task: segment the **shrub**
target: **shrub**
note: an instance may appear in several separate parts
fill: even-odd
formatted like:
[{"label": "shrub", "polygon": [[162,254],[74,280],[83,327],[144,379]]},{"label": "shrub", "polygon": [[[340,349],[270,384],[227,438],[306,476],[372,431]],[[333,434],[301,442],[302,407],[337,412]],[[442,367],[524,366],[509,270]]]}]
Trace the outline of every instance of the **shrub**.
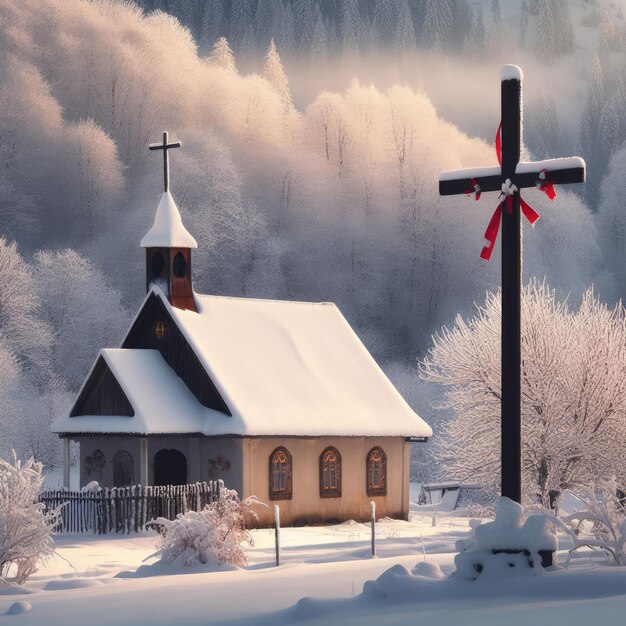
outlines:
[{"label": "shrub", "polygon": [[52,530],[60,520],[60,508],[46,512],[43,505],[37,501],[43,480],[42,465],[31,458],[23,463],[14,456],[13,464],[0,459],[0,586],[12,584],[24,584],[29,576],[37,571],[37,564],[54,553]]},{"label": "shrub", "polygon": [[242,567],[248,563],[242,545],[254,546],[254,542],[247,528],[247,519],[259,519],[253,507],[257,505],[264,505],[254,495],[242,501],[235,490],[222,488],[218,500],[209,504],[201,511],[191,511],[177,516],[175,520],[160,518],[151,523],[163,534],[159,550],[152,556],[159,556],[162,563],[178,563],[190,566],[212,562],[221,565],[226,563]]}]

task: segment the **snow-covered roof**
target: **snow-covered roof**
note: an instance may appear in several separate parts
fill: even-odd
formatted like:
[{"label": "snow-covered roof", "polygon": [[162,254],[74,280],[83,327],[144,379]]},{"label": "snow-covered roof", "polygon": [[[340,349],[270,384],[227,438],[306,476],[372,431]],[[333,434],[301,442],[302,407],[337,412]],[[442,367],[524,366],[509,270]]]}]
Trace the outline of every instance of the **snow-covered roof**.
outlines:
[{"label": "snow-covered roof", "polygon": [[171,369],[157,350],[145,349],[102,349],[99,354],[117,380],[133,408],[135,416],[77,416],[69,417],[70,412],[54,421],[52,426],[53,432],[103,432],[145,434],[184,433],[198,433],[203,432],[205,420],[209,417],[224,416],[201,405],[179,377]]},{"label": "snow-covered roof", "polygon": [[166,191],[162,195],[158,205],[153,225],[141,241],[141,247],[164,247],[197,248],[197,242],[185,228],[182,221],[179,210],[170,192]]},{"label": "snow-covered roof", "polygon": [[[53,432],[119,432],[166,433],[199,432],[206,435],[279,436],[387,436],[430,437],[432,430],[408,405],[377,364],[334,304],[293,302],[196,295],[197,312],[173,308],[157,287],[151,291],[159,297],[189,343],[231,412],[230,416],[202,407],[158,354],[150,350],[127,350],[103,351],[114,363],[112,368],[137,414],[135,422],[142,430],[127,430],[132,418],[62,417],[53,424]],[[138,364],[134,359],[144,359],[148,366]],[[147,356],[125,355],[136,351]]]}]

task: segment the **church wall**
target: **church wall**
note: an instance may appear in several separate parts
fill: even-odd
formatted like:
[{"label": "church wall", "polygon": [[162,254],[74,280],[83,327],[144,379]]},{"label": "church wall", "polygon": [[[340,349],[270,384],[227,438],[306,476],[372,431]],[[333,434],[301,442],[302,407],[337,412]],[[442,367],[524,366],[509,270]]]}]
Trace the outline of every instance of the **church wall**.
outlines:
[{"label": "church wall", "polygon": [[[150,484],[154,484],[154,457],[162,449],[179,451],[184,454],[187,461],[187,482],[191,483],[211,480],[222,479],[228,488],[236,489],[240,495],[243,489],[242,458],[242,440],[238,438],[215,438],[172,436],[149,436],[148,441],[148,475]],[[129,453],[134,463],[133,485],[140,482],[140,458],[139,437],[129,436],[101,435],[103,436],[79,436],[72,438],[80,443],[80,487],[94,480],[104,487],[114,486],[112,457],[119,451],[123,450]],[[94,467],[94,453],[98,449],[105,462],[95,464],[99,467]]]},{"label": "church wall", "polygon": [[[370,517],[370,501],[376,501],[377,517],[407,518],[409,507],[408,495],[409,487],[409,444],[399,437],[363,437],[277,438],[250,438],[243,440],[244,451],[243,460],[244,474],[243,496],[255,495],[262,501],[268,504],[269,509],[259,509],[259,527],[267,527],[273,523],[273,504],[279,504],[282,525],[316,524],[332,520],[348,520],[367,521]],[[285,446],[292,456],[293,468],[293,494],[291,500],[270,501],[269,496],[269,460],[272,453],[278,446]],[[319,492],[319,460],[321,452],[328,446],[334,446],[340,452],[342,459],[342,496],[335,498],[321,498]],[[366,456],[374,446],[381,446],[387,455],[387,496],[368,497],[366,490]]]},{"label": "church wall", "polygon": [[[113,477],[113,456],[119,451],[127,451],[134,461],[133,484],[139,483],[139,438],[135,437],[113,436],[72,437],[72,439],[79,442],[80,454],[80,488],[92,481],[96,481],[103,487],[110,487],[114,486]],[[94,454],[98,449],[104,457],[104,463],[98,462]]]},{"label": "church wall", "polygon": [[243,483],[242,454],[243,442],[241,438],[219,437],[202,439],[201,444],[200,466],[201,480],[213,480],[222,479],[227,488],[234,489],[241,495],[243,491]]}]

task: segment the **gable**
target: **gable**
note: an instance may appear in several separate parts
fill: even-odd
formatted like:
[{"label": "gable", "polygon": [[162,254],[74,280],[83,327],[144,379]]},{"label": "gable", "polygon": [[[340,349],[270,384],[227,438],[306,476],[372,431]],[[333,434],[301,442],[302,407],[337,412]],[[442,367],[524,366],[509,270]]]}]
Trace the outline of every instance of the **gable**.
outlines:
[{"label": "gable", "polygon": [[128,398],[103,357],[99,356],[93,368],[70,412],[70,417],[85,415],[122,416],[133,417],[135,412]]},{"label": "gable", "polygon": [[191,392],[202,405],[230,416],[231,412],[219,393],[207,372],[197,357],[193,349],[162,302],[153,292],[148,298],[120,347],[128,349],[151,349],[158,350],[165,361],[182,380]]}]

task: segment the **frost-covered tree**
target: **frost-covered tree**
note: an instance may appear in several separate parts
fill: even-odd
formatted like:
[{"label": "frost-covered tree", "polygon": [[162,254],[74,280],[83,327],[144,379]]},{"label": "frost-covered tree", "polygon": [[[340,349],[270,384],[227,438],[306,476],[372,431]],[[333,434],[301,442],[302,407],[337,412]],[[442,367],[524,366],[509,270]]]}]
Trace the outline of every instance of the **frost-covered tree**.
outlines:
[{"label": "frost-covered tree", "polygon": [[112,286],[99,269],[90,261],[71,249],[53,252],[40,250],[34,257],[32,287],[35,296],[46,303],[40,313],[53,334],[51,357],[53,370],[64,378],[71,389],[77,390],[102,347],[118,345],[130,322],[131,316],[122,303],[122,294]]},{"label": "frost-covered tree", "polygon": [[[523,289],[522,304],[522,465],[524,498],[548,506],[561,491],[615,474],[621,482],[626,481],[626,468],[622,452],[626,439],[626,384],[622,375],[626,364],[626,314],[621,304],[612,309],[600,302],[591,289],[586,292],[578,309],[573,309],[558,299],[548,285],[533,280]],[[457,316],[453,328],[445,328],[434,336],[434,345],[421,364],[422,375],[428,380],[441,384],[445,392],[444,406],[454,411],[454,417],[447,425],[438,451],[451,477],[491,484],[497,483],[500,463],[500,336],[501,310],[499,294],[488,293],[485,302],[469,321]]]},{"label": "frost-covered tree", "polygon": [[54,552],[54,542],[52,531],[60,520],[60,509],[45,512],[43,505],[38,502],[38,495],[43,482],[42,465],[31,458],[23,463],[15,458],[12,464],[0,458],[0,527],[1,531],[0,552],[0,587],[12,584],[24,584],[30,575],[36,572],[41,561],[50,557]]},{"label": "frost-covered tree", "polygon": [[209,61],[216,66],[221,68],[228,72],[237,73],[235,58],[234,54],[230,47],[226,38],[221,36],[214,44],[211,52],[209,56]]},{"label": "frost-covered tree", "polygon": [[51,343],[51,329],[39,317],[42,303],[36,291],[36,284],[29,266],[19,254],[16,243],[7,243],[5,239],[0,237],[0,338],[4,345],[4,350],[12,355],[22,365],[42,368],[48,366]]},{"label": "frost-covered tree", "polygon": [[265,58],[263,71],[263,75],[271,84],[277,92],[283,105],[284,109],[288,112],[293,109],[293,103],[289,86],[289,82],[281,61],[280,56],[277,49],[273,38],[270,42]]}]

